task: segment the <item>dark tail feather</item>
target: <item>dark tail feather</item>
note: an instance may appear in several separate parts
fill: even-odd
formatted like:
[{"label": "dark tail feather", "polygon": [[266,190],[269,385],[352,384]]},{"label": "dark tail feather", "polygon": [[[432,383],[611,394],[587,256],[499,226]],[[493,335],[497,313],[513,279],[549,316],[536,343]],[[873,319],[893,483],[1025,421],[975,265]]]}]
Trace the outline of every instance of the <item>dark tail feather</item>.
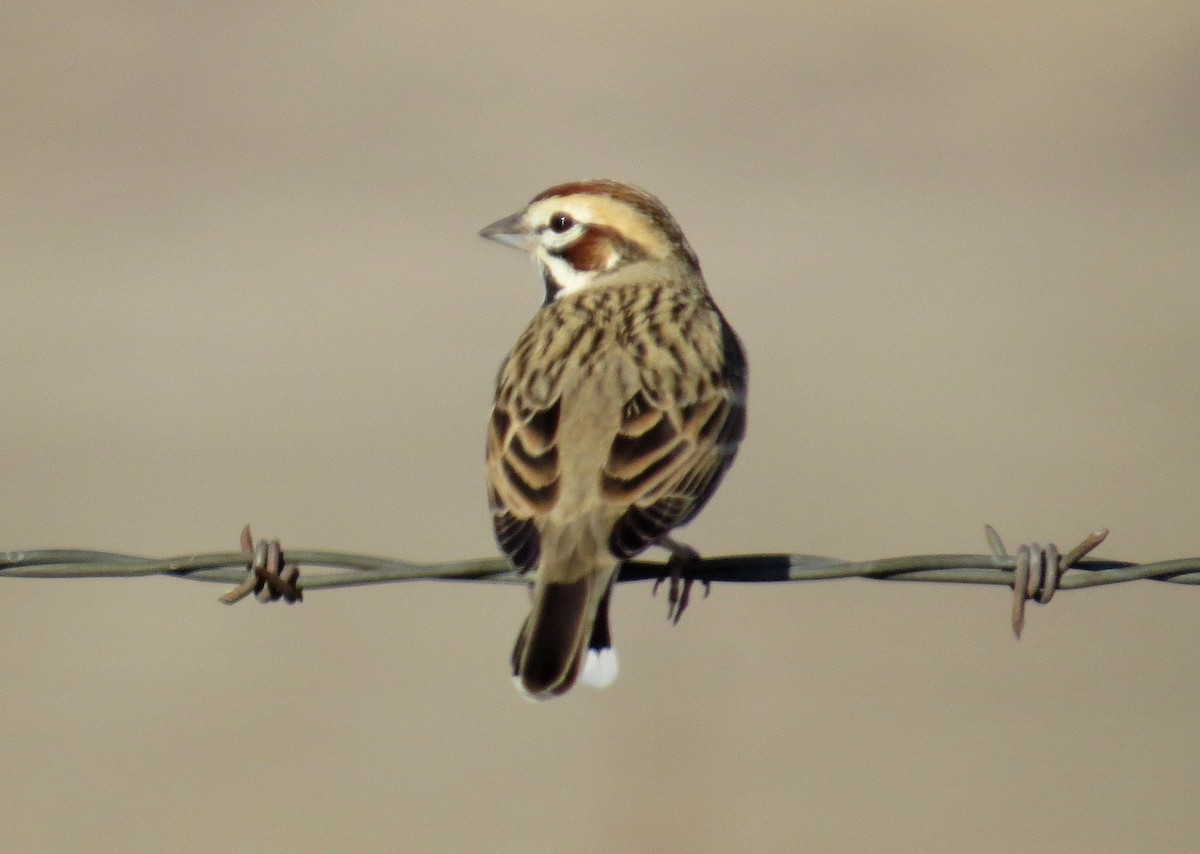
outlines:
[{"label": "dark tail feather", "polygon": [[573,685],[580,669],[583,647],[583,632],[588,616],[589,597],[593,579],[586,577],[570,583],[548,583],[536,590],[533,608],[517,640],[513,653],[514,676],[523,692],[535,699],[543,699],[563,693]]},{"label": "dark tail feather", "polygon": [[610,582],[599,604],[588,645],[589,650],[598,652],[612,648],[611,635],[609,625],[608,614],[613,584]]}]

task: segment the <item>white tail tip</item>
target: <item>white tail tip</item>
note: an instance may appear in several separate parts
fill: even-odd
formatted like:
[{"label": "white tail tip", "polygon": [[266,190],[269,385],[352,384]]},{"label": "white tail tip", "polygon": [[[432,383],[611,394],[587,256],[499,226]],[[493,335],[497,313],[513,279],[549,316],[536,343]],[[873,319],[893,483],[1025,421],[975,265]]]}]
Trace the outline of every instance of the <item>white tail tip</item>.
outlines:
[{"label": "white tail tip", "polygon": [[578,682],[594,688],[604,688],[610,686],[617,677],[619,669],[618,657],[615,648],[607,648],[599,650],[588,649],[583,669]]},{"label": "white tail tip", "polygon": [[512,680],[514,685],[520,694],[522,698],[528,702],[534,703],[538,703],[547,698],[537,696],[526,691],[522,682],[519,676],[514,676]]}]

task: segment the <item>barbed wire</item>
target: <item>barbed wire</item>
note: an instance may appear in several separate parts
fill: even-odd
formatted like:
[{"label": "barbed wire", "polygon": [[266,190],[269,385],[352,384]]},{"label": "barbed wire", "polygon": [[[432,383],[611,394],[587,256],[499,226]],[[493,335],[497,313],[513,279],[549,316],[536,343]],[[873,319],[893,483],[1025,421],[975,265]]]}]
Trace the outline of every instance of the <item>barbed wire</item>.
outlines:
[{"label": "barbed wire", "polygon": [[[1052,543],[1023,545],[1010,555],[992,526],[985,526],[990,554],[929,554],[856,561],[806,554],[751,554],[701,558],[677,569],[672,564],[630,560],[621,566],[618,582],[661,580],[672,574],[688,583],[759,583],[857,578],[887,581],[907,581],[1006,586],[1013,589],[1012,627],[1019,637],[1023,626],[1025,602],[1031,600],[1047,604],[1057,590],[1080,589],[1140,580],[1200,585],[1200,557],[1143,563],[1084,557],[1105,539],[1108,530],[1093,533],[1064,555]],[[501,557],[428,563],[344,552],[289,549],[285,556],[278,540],[254,542],[248,526],[241,533],[241,550],[156,558],[101,551],[52,549],[0,552],[0,578],[123,578],[161,575],[236,586],[220,599],[230,605],[253,593],[261,601],[301,601],[304,591],[418,580],[468,581],[528,585],[530,577],[516,571]],[[300,565],[307,567],[301,580]]]}]

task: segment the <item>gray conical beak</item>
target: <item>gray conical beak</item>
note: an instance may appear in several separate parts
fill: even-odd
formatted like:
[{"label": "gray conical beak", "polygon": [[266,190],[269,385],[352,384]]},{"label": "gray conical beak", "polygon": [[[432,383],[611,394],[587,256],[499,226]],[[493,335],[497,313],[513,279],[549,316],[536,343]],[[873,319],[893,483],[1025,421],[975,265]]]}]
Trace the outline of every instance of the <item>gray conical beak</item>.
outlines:
[{"label": "gray conical beak", "polygon": [[532,248],[535,236],[524,223],[523,218],[524,210],[516,213],[492,223],[479,232],[480,236],[516,248],[526,250]]}]

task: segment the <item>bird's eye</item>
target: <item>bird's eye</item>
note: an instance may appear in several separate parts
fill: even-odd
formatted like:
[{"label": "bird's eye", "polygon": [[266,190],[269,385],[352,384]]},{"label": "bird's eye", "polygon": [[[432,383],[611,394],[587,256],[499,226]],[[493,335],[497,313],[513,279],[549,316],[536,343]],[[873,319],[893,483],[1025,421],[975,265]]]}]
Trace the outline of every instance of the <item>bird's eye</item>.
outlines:
[{"label": "bird's eye", "polygon": [[560,234],[564,233],[574,225],[574,220],[568,215],[562,212],[551,215],[549,222],[549,228],[554,232]]}]

